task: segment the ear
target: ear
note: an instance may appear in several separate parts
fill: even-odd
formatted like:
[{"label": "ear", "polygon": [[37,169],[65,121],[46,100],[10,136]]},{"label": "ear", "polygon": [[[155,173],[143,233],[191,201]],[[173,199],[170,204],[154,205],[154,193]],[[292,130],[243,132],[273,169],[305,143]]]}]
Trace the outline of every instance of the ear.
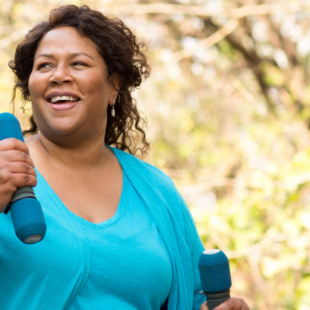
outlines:
[{"label": "ear", "polygon": [[118,95],[118,91],[120,88],[120,79],[117,73],[112,75],[114,76],[110,77],[110,82],[111,90],[109,98],[109,104],[113,106],[116,100]]}]

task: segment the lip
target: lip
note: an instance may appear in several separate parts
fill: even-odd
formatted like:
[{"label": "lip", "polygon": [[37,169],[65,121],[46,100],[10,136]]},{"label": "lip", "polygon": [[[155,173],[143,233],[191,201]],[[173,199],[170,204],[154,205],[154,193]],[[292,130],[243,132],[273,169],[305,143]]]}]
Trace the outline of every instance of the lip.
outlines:
[{"label": "lip", "polygon": [[79,96],[74,93],[66,91],[54,91],[50,93],[45,97],[45,101],[46,99],[47,101],[53,97],[60,96],[73,96],[71,97],[78,99],[82,99]]},{"label": "lip", "polygon": [[64,111],[72,109],[79,103],[79,101],[75,101],[75,102],[68,101],[64,103],[58,104],[54,104],[47,101],[48,104],[52,110],[57,111]]},{"label": "lip", "polygon": [[[50,108],[55,111],[64,111],[72,109],[78,104],[81,99],[79,96],[74,93],[67,91],[53,91],[46,96],[45,99]],[[55,96],[70,96],[74,98],[79,99],[79,101],[65,101],[67,102],[56,104],[58,103],[52,103],[47,100],[49,100],[53,97],[57,97]]]}]

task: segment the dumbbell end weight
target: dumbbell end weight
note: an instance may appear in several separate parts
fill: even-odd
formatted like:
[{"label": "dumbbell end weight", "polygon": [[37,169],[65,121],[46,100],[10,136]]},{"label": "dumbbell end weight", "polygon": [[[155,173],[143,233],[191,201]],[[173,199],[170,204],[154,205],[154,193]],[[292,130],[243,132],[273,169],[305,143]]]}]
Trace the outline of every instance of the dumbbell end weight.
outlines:
[{"label": "dumbbell end weight", "polygon": [[46,231],[46,225],[40,203],[36,199],[32,198],[25,198],[14,202],[11,206],[11,215],[16,235],[20,240],[26,244],[32,244],[36,243],[40,241],[44,238]]}]

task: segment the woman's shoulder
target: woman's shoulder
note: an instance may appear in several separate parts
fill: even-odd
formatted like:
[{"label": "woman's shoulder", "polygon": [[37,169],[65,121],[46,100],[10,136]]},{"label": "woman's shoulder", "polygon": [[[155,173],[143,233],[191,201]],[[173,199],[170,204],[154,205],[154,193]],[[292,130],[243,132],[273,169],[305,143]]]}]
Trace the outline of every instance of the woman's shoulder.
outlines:
[{"label": "woman's shoulder", "polygon": [[[165,188],[169,190],[175,190],[175,186],[171,178],[159,169],[156,167],[140,159],[133,155],[127,153],[119,149],[111,148],[125,170],[129,167],[144,178],[155,187]],[[124,165],[127,166],[128,167],[124,167]]]},{"label": "woman's shoulder", "polygon": [[[134,156],[117,149],[113,149],[114,152],[124,170],[129,173],[129,179],[134,179],[135,184],[139,183],[139,190],[141,190],[148,201],[151,200],[154,204],[156,199],[159,199],[165,201],[165,205],[169,211],[170,215],[174,217],[179,226],[186,236],[190,232],[190,236],[196,232],[195,224],[188,208],[184,200],[178,191],[171,178],[156,167]],[[157,198],[153,201],[154,196],[148,196],[149,191],[155,192]],[[162,206],[162,204],[158,202],[158,206]],[[140,185],[144,183],[149,183],[146,185]]]}]

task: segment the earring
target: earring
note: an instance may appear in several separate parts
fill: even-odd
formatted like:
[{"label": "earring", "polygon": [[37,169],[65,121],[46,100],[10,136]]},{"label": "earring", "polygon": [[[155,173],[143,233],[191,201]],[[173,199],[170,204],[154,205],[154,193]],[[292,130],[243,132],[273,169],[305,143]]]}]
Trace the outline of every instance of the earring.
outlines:
[{"label": "earring", "polygon": [[111,108],[111,116],[114,117],[115,117],[115,100],[114,103]]}]

